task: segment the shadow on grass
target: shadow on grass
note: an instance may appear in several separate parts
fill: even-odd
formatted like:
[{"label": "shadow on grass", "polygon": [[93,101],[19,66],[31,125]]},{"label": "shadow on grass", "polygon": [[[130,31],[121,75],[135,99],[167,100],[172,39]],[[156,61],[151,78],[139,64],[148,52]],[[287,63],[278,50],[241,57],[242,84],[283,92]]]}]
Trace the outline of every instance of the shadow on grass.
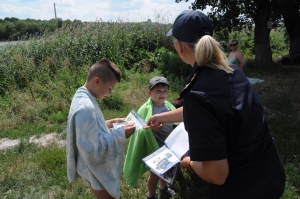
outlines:
[{"label": "shadow on grass", "polygon": [[265,110],[267,121],[270,127],[271,133],[274,138],[276,147],[284,163],[286,175],[286,186],[284,194],[281,199],[299,198],[300,182],[300,105],[300,96],[299,91],[300,69],[300,65],[284,66],[278,62],[270,66],[258,65],[251,61],[247,61],[247,65],[245,71],[246,76],[258,78],[264,80],[264,82],[255,84],[253,86],[262,102]]},{"label": "shadow on grass", "polygon": [[[175,190],[176,194],[174,198],[175,199],[180,199],[193,198],[202,199],[206,198],[206,196],[208,184],[196,175],[192,170],[180,168],[181,169],[178,169],[176,178],[174,183],[172,187]],[[160,199],[164,199],[167,197],[163,197]]]}]

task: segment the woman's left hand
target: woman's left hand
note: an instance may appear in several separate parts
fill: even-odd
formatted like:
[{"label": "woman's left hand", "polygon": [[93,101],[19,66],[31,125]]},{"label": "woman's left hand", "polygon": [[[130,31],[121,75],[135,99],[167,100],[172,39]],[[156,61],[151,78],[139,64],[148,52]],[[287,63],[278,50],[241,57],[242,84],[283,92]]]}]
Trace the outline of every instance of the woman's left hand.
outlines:
[{"label": "woman's left hand", "polygon": [[190,163],[191,159],[190,161],[190,156],[184,156],[181,161],[180,163],[180,167],[185,168],[190,168]]}]

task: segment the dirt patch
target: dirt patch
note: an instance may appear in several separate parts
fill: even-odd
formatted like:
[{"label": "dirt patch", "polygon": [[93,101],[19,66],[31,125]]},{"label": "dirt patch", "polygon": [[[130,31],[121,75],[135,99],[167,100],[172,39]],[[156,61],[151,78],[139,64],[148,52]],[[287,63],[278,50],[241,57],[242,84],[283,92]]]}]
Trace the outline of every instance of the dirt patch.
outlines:
[{"label": "dirt patch", "polygon": [[[59,135],[56,133],[52,133],[48,134],[44,134],[38,137],[36,136],[32,136],[29,140],[30,143],[33,143],[38,145],[39,146],[46,146],[55,142],[58,146],[62,147],[65,146],[66,142],[65,140],[61,140]],[[10,149],[14,147],[20,143],[20,140],[18,139],[14,139],[14,140],[6,138],[2,138],[1,140],[0,138],[0,150],[5,150]]]}]

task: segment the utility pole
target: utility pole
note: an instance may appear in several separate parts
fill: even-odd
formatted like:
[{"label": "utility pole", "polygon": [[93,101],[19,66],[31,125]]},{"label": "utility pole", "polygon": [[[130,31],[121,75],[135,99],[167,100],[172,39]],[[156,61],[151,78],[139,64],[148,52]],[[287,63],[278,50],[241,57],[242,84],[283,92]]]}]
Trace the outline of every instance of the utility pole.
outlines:
[{"label": "utility pole", "polygon": [[56,13],[56,9],[55,4],[54,2],[54,7],[55,19],[57,18]]}]

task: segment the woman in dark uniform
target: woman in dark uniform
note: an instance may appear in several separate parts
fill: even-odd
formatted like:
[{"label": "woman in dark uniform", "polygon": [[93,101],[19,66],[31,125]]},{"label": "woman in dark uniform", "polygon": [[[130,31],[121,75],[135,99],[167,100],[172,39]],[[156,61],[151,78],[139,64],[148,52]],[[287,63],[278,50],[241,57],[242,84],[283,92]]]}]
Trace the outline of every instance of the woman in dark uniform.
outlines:
[{"label": "woman in dark uniform", "polygon": [[281,197],[284,191],[285,181],[285,175],[282,162],[275,147],[273,138],[265,118],[263,106],[258,96],[241,70],[227,62],[227,58],[218,42],[212,38],[213,30],[211,22],[207,16],[199,11],[188,10],[179,14],[167,36],[173,36],[175,49],[182,60],[193,67],[190,81],[180,95],[184,106],[173,111],[152,116],[148,122],[148,128],[163,123],[184,121],[185,127],[189,135],[189,141],[190,151],[189,156],[182,157],[181,167],[191,168],[201,178],[210,183],[208,194],[208,198],[220,199],[224,198],[233,199],[277,199]]}]

